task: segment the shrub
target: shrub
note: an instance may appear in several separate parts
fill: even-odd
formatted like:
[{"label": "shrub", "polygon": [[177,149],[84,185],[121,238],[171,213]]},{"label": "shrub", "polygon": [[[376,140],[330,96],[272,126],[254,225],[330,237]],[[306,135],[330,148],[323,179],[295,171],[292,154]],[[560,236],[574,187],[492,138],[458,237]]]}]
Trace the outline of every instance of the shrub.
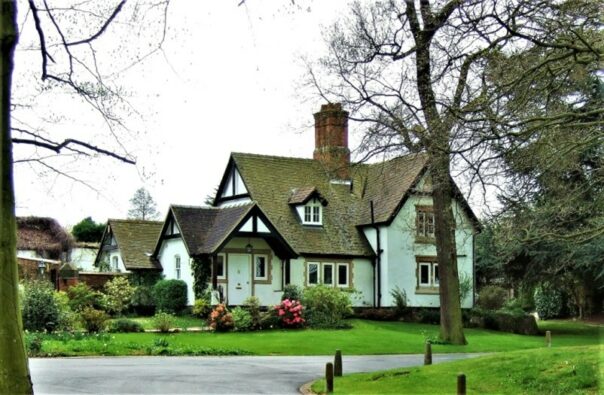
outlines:
[{"label": "shrub", "polygon": [[497,310],[503,307],[509,293],[503,288],[499,286],[494,285],[490,285],[482,288],[479,293],[477,303],[478,306],[484,309],[493,310]]},{"label": "shrub", "polygon": [[142,325],[138,322],[130,319],[120,318],[110,323],[109,332],[120,333],[133,333],[144,332]]},{"label": "shrub", "polygon": [[167,333],[174,327],[175,317],[171,314],[164,312],[160,312],[155,314],[153,318],[153,324],[156,329],[163,333]]},{"label": "shrub", "polygon": [[258,297],[252,296],[244,300],[243,306],[250,314],[252,321],[252,329],[259,329],[261,325],[261,320],[260,301]]},{"label": "shrub", "polygon": [[105,296],[105,304],[107,311],[119,316],[127,308],[134,293],[134,287],[131,286],[127,278],[122,276],[118,276],[104,284]]},{"label": "shrub", "polygon": [[260,317],[259,328],[262,329],[272,329],[276,328],[280,326],[280,318],[276,314],[276,310],[271,309],[270,311],[260,313]]},{"label": "shrub", "polygon": [[473,288],[473,282],[471,277],[467,274],[463,272],[459,275],[459,286],[460,304],[463,305],[464,300],[470,295],[471,295]]},{"label": "shrub", "polygon": [[25,336],[26,350],[29,357],[34,357],[40,355],[42,349],[43,341],[43,337],[39,334],[34,334],[29,335]]},{"label": "shrub", "polygon": [[248,331],[252,328],[253,324],[251,314],[245,309],[241,307],[237,307],[231,311],[232,316],[234,329],[237,331]]},{"label": "shrub", "polygon": [[60,292],[54,292],[53,296],[59,312],[57,326],[56,330],[65,331],[72,331],[78,328],[80,318],[77,313],[72,310],[69,305],[69,298],[66,292],[58,291]]},{"label": "shrub", "polygon": [[103,331],[105,328],[106,323],[108,319],[108,315],[104,311],[95,309],[91,307],[86,307],[81,311],[80,315],[82,319],[83,325],[88,332],[93,333],[97,333]]},{"label": "shrub", "polygon": [[478,309],[472,309],[471,314],[470,323],[475,327],[527,335],[536,335],[539,333],[537,325],[534,317],[525,313],[515,314],[500,311],[496,312]]},{"label": "shrub", "polygon": [[304,307],[300,302],[295,300],[291,301],[289,299],[285,299],[278,305],[274,307],[280,320],[281,326],[287,328],[291,328],[302,327],[306,321],[303,317],[303,311]]},{"label": "shrub", "polygon": [[352,314],[351,302],[348,293],[342,291],[338,288],[330,287],[320,285],[307,288],[304,291],[302,303],[306,310],[305,314],[306,320],[310,326],[317,327],[341,327],[342,321],[345,317]]},{"label": "shrub", "polygon": [[69,305],[72,310],[76,312],[82,312],[86,307],[97,309],[104,310],[103,294],[97,291],[92,290],[86,283],[79,283],[73,286],[72,286],[67,289],[67,294],[70,300]]},{"label": "shrub", "polygon": [[393,289],[390,293],[394,300],[395,306],[394,311],[397,316],[400,317],[404,316],[407,312],[407,296],[405,291],[400,289],[397,285],[397,287]]},{"label": "shrub", "polygon": [[363,319],[381,321],[392,321],[397,320],[397,314],[394,309],[386,308],[364,308],[356,315],[360,318]]},{"label": "shrub", "polygon": [[211,306],[209,302],[204,298],[200,299],[196,299],[194,305],[192,309],[192,313],[193,315],[203,319],[207,318],[211,310]]},{"label": "shrub", "polygon": [[283,294],[281,298],[282,301],[286,299],[293,300],[302,300],[303,295],[303,291],[302,288],[296,285],[292,284],[287,284],[289,285],[285,285],[283,290]]},{"label": "shrub", "polygon": [[558,317],[562,311],[563,305],[563,300],[562,293],[551,285],[547,283],[543,283],[535,289],[534,298],[535,308],[541,319],[548,319]]},{"label": "shrub", "polygon": [[54,290],[49,281],[34,281],[29,283],[25,284],[22,305],[22,317],[24,329],[31,331],[45,331],[52,332],[59,326],[60,312],[54,297]]},{"label": "shrub", "polygon": [[420,323],[431,324],[437,325],[440,324],[440,310],[437,308],[421,308],[416,311],[416,317],[417,315],[416,321]]},{"label": "shrub", "polygon": [[155,310],[155,303],[153,295],[153,288],[150,286],[142,285],[136,287],[131,298],[130,304],[134,309],[137,314],[142,315],[152,315]]},{"label": "shrub", "polygon": [[224,304],[218,304],[210,314],[210,326],[213,330],[218,331],[227,331],[233,328],[233,317]]},{"label": "shrub", "polygon": [[187,304],[187,284],[181,280],[160,280],[154,285],[153,290],[157,310],[165,312],[176,314],[185,308]]}]

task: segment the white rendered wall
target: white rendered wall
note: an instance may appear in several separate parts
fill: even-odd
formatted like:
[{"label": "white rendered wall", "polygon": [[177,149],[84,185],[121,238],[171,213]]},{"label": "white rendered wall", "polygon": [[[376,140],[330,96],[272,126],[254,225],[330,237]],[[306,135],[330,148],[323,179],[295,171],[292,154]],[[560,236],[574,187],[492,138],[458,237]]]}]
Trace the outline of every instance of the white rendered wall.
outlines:
[{"label": "white rendered wall", "polygon": [[94,264],[98,250],[93,248],[88,248],[74,247],[71,251],[71,262],[82,271],[98,271]]},{"label": "white rendered wall", "polygon": [[195,298],[193,289],[194,279],[191,266],[191,261],[182,238],[173,238],[171,239],[164,239],[158,255],[158,258],[163,269],[162,273],[165,279],[177,279],[176,273],[175,258],[176,254],[180,256],[180,264],[181,270],[180,279],[187,283],[187,305],[193,305]]}]

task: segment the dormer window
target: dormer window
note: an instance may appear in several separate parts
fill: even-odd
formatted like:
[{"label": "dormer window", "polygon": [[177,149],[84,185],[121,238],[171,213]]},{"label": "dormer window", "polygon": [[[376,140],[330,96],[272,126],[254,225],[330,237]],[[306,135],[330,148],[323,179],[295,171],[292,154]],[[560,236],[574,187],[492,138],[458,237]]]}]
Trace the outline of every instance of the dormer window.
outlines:
[{"label": "dormer window", "polygon": [[322,206],[320,202],[316,199],[311,199],[304,207],[304,211],[303,224],[314,225],[322,225]]},{"label": "dormer window", "polygon": [[289,199],[289,204],[295,208],[303,225],[322,225],[323,209],[327,204],[327,200],[319,193],[315,187],[305,187],[292,190],[292,194]]}]

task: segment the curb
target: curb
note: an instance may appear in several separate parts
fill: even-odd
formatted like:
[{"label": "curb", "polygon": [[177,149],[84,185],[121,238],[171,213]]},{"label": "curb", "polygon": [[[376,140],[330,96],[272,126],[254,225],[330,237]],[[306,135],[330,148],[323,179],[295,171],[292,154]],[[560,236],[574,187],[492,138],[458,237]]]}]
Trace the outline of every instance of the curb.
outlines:
[{"label": "curb", "polygon": [[311,386],[316,380],[314,380],[304,384],[299,388],[299,392],[304,395],[313,395],[316,394],[312,391]]}]

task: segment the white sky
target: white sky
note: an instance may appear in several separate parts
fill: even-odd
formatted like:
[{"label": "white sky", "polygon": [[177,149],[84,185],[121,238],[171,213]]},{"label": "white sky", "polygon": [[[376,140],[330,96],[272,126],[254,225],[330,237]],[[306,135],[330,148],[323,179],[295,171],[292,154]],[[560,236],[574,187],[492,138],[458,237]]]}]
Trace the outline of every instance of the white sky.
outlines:
[{"label": "white sky", "polygon": [[[299,58],[303,55],[315,57],[324,49],[320,27],[329,25],[345,7],[346,1],[313,1],[310,10],[288,7],[273,1],[249,0],[245,6],[237,6],[239,0],[206,1],[173,0],[169,8],[167,37],[163,46],[165,57],[160,52],[122,74],[119,82],[126,92],[129,101],[140,115],[127,120],[133,133],[122,137],[123,144],[137,159],[136,167],[105,158],[75,162],[63,159],[56,166],[92,186],[96,191],[74,181],[30,163],[18,163],[15,167],[17,215],[51,216],[58,219],[63,226],[71,226],[88,215],[100,223],[109,218],[125,218],[129,207],[129,200],[137,188],[144,186],[151,192],[163,217],[170,203],[200,205],[219,182],[231,151],[292,156],[311,157],[314,145],[313,113],[319,109],[320,101],[305,101],[296,91],[305,73]],[[35,98],[34,113],[22,111],[20,120],[33,128],[44,127],[53,138],[65,135],[92,140],[100,146],[108,144],[103,122],[90,109],[73,104],[69,96],[56,93]],[[29,81],[27,76],[40,76],[39,52],[27,49],[25,43],[32,25],[29,19],[25,21],[21,46],[16,55],[14,95],[16,101],[24,101]],[[105,67],[119,62],[114,53],[103,58]],[[15,160],[24,156],[22,147],[15,147]],[[42,119],[53,118],[51,126],[42,124]],[[116,40],[108,31],[107,40]],[[21,21],[27,16],[22,9]]]}]

